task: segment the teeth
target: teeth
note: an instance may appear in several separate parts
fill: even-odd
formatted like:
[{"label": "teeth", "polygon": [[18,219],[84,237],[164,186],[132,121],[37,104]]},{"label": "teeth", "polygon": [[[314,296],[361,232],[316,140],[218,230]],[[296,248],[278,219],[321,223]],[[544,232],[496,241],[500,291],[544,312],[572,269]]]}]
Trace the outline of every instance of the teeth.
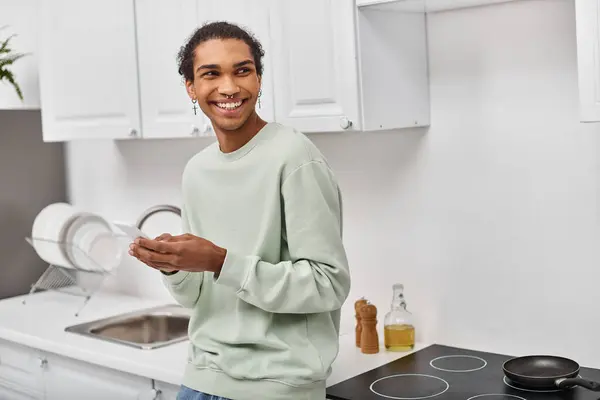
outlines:
[{"label": "teeth", "polygon": [[224,109],[228,110],[232,110],[237,108],[241,106],[242,102],[243,101],[237,101],[239,102],[231,103],[217,103],[217,106]]}]

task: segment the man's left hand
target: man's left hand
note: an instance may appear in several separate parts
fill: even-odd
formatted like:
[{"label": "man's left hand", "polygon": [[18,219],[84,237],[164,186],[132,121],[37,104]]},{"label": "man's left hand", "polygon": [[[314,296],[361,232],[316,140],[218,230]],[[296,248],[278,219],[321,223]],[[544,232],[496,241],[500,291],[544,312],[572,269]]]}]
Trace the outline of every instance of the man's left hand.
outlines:
[{"label": "man's left hand", "polygon": [[179,236],[163,235],[156,239],[138,238],[130,245],[129,253],[144,263],[159,269],[168,270],[178,270],[194,272],[198,272],[209,271],[218,274],[220,271],[226,256],[226,250],[203,238],[189,234],[177,235]]}]

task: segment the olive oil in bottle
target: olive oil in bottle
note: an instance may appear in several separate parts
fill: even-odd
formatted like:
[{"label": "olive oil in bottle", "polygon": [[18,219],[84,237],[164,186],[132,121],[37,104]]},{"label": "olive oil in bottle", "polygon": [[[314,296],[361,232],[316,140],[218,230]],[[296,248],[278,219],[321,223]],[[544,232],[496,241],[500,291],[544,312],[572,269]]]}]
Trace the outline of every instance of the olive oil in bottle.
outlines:
[{"label": "olive oil in bottle", "polygon": [[390,311],[385,315],[384,324],[384,342],[386,350],[396,352],[409,351],[414,348],[415,340],[415,329],[413,321],[413,317],[411,313],[407,311],[403,291],[404,289],[402,284],[395,284],[393,287],[393,294]]}]

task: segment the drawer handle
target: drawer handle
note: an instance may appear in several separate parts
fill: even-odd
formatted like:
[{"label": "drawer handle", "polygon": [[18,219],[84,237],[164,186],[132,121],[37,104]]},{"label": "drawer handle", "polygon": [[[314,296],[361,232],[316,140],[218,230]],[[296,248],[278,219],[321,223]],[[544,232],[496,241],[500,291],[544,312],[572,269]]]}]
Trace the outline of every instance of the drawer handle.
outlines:
[{"label": "drawer handle", "polygon": [[153,388],[149,393],[147,391],[146,393],[141,395],[142,396],[141,398],[139,394],[137,400],[160,400],[162,392],[158,389]]}]

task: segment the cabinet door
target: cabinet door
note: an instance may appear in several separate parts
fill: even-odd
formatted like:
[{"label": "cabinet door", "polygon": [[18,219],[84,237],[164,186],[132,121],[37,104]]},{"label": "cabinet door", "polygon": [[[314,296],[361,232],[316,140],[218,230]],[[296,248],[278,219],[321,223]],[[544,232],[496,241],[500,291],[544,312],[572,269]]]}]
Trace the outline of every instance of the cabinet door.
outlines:
[{"label": "cabinet door", "polygon": [[140,85],[142,121],[142,137],[147,138],[161,138],[188,137],[199,134],[208,128],[207,121],[201,110],[197,110],[198,114],[194,115],[192,103],[187,94],[183,77],[179,75],[176,56],[179,50],[197,26],[196,0],[136,0],[136,10]]},{"label": "cabinet door", "polygon": [[49,356],[45,372],[45,386],[46,400],[85,399],[135,400],[146,398],[152,399],[152,380],[120,372],[57,356]]},{"label": "cabinet door", "polygon": [[137,135],[140,129],[134,5],[134,0],[54,0],[40,2],[40,84],[44,141],[102,138],[124,138]]},{"label": "cabinet door", "polygon": [[0,399],[13,400],[43,400],[43,394],[36,394],[27,390],[27,388],[22,388],[15,386],[9,382],[4,382],[0,379]]},{"label": "cabinet door", "polygon": [[43,372],[43,368],[45,364],[43,354],[36,350],[6,341],[0,340],[0,399],[42,399],[44,390]]},{"label": "cabinet door", "polygon": [[346,119],[351,121],[353,129],[360,129],[361,123],[360,116],[355,26],[355,9],[354,0],[289,0],[287,1],[273,1],[271,18],[275,85],[275,98],[277,99],[276,120],[281,123],[293,126],[304,132],[339,131],[347,128]]},{"label": "cabinet door", "polygon": [[600,122],[600,28],[599,24],[600,14],[600,0],[576,0],[576,21],[577,43],[578,71],[580,107],[580,119],[584,122]]},{"label": "cabinet door", "polygon": [[270,40],[269,11],[269,2],[264,0],[231,0],[227,1],[217,0],[198,0],[198,19],[201,24],[212,21],[223,20],[236,24],[249,31],[256,37],[261,44],[265,53],[263,60],[263,74],[261,86],[262,93],[260,97],[260,105],[257,101],[256,110],[260,117],[269,122],[275,121],[275,117],[273,95],[273,87],[272,48]]}]

